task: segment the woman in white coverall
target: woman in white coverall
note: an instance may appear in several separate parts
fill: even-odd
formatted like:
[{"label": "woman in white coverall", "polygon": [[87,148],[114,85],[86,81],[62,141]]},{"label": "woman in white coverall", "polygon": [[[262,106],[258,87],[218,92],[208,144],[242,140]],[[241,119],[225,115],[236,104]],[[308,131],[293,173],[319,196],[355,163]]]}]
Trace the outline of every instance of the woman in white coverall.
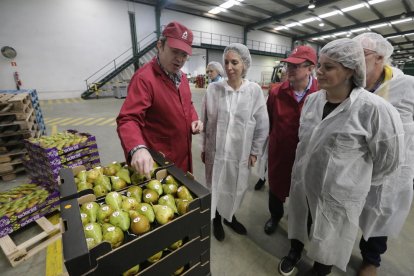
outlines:
[{"label": "woman in white coverall", "polygon": [[[284,275],[289,275],[300,260],[304,242],[308,242],[308,256],[315,261],[309,275],[326,275],[330,273],[333,264],[345,272],[358,231],[359,218],[372,182],[389,176],[396,171],[403,156],[404,144],[402,123],[399,115],[395,108],[383,99],[363,89],[366,83],[364,54],[361,45],[352,39],[345,38],[330,42],[321,49],[317,73],[320,90],[307,98],[301,113],[299,133],[299,142],[296,153],[296,157],[292,172],[292,182],[290,192],[288,235],[292,243],[289,255],[283,258],[279,265],[279,271]],[[309,213],[313,221],[308,233],[307,221]]]},{"label": "woman in white coverall", "polygon": [[241,223],[237,221],[234,215],[240,205],[248,186],[249,169],[253,166],[262,153],[269,129],[269,123],[265,100],[262,90],[258,84],[248,81],[245,77],[251,63],[251,57],[248,49],[245,45],[234,43],[226,47],[223,54],[223,59],[228,79],[213,83],[209,85],[203,100],[202,114],[205,125],[205,130],[202,134],[202,159],[205,164],[206,184],[211,190],[212,194],[211,211],[214,229],[213,233],[217,240],[222,241],[225,235],[221,220],[221,215],[224,219],[224,223],[230,227],[237,233],[243,235],[247,234],[247,230]]}]

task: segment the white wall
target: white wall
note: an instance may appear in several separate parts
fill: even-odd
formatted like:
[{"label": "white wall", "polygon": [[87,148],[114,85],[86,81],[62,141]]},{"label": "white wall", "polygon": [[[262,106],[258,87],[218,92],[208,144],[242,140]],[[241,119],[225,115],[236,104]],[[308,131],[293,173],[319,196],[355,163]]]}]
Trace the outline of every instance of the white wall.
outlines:
[{"label": "white wall", "polygon": [[[123,52],[131,47],[128,11],[135,12],[138,41],[156,30],[154,7],[120,0],[38,0],[34,1],[16,0],[0,0],[0,46],[13,46],[18,52],[16,60],[18,68],[12,68],[9,61],[0,55],[0,89],[15,89],[12,73],[16,69],[20,74],[23,84],[22,88],[36,88],[41,99],[77,97],[86,89],[85,79]],[[190,27],[194,32],[196,40],[211,38],[211,33],[223,38],[228,37],[241,40],[243,36],[243,27],[236,25],[163,9],[160,21],[163,26],[171,21],[176,20]],[[250,31],[248,35],[248,39],[290,46],[290,39],[259,31]],[[274,58],[264,57],[257,57],[248,76],[253,80],[260,81],[260,74],[269,67]],[[199,57],[193,56],[184,70],[189,73],[204,73],[206,61]]]}]

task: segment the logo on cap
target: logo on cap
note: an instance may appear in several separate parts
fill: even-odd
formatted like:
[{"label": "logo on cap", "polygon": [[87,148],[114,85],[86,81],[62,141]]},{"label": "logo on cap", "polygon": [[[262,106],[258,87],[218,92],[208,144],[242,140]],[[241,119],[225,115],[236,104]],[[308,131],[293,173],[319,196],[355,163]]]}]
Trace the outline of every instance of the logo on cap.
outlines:
[{"label": "logo on cap", "polygon": [[186,30],[182,35],[182,37],[180,38],[187,40],[188,36],[188,34]]}]

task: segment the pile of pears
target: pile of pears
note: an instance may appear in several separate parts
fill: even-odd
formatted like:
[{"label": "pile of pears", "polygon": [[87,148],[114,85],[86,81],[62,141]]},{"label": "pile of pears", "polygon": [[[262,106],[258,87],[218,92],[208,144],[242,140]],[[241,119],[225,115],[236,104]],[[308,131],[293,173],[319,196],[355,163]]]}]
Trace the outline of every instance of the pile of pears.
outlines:
[{"label": "pile of pears", "polygon": [[[94,193],[96,197],[106,196],[109,192],[123,189],[132,184],[135,185],[139,184],[147,180],[145,176],[141,175],[127,165],[122,166],[119,162],[115,161],[104,167],[95,167],[89,170],[83,170],[77,173],[75,177],[75,183],[77,184],[77,192],[88,189],[93,189]],[[154,170],[159,166],[154,162],[152,171],[151,172],[151,178],[154,178]]]},{"label": "pile of pears", "polygon": [[[188,211],[189,203],[194,199],[187,187],[179,184],[173,176],[168,175],[161,181],[154,179],[140,186],[136,185],[132,185],[125,189],[121,192],[113,191],[108,192],[105,196],[104,202],[100,203],[94,202],[83,203],[80,208],[81,212],[81,218],[87,243],[89,249],[104,241],[109,242],[113,249],[118,247],[123,243],[126,231],[130,235],[143,235],[158,225],[163,225],[173,220],[175,216],[184,214]],[[178,241],[170,246],[168,250],[173,250],[181,246],[182,241]],[[158,258],[149,258],[147,262],[154,262],[158,260],[162,257],[162,250]],[[140,268],[134,267],[134,271]],[[96,184],[96,186],[103,184]]]},{"label": "pile of pears", "polygon": [[42,136],[38,138],[29,138],[28,141],[35,144],[39,145],[41,147],[46,149],[55,147],[60,150],[63,148],[71,146],[78,144],[84,143],[88,140],[88,136],[84,135],[82,135],[79,133],[75,133],[68,131],[64,131],[66,132],[61,132],[51,136]]}]

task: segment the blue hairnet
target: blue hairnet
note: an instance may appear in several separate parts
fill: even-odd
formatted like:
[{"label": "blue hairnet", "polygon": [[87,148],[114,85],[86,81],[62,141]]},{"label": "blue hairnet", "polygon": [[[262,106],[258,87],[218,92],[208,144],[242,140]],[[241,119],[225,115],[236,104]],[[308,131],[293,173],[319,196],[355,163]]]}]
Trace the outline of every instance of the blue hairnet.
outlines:
[{"label": "blue hairnet", "polygon": [[352,78],[354,83],[357,87],[366,87],[366,72],[365,59],[363,49],[360,43],[352,39],[346,38],[342,38],[330,42],[325,45],[321,50],[319,54],[322,55],[326,55],[330,59],[342,64],[345,67],[354,70]]},{"label": "blue hairnet", "polygon": [[242,77],[246,77],[249,67],[250,69],[252,59],[249,50],[245,45],[238,43],[233,43],[229,45],[224,49],[223,58],[223,62],[224,64],[224,59],[226,54],[230,51],[237,53],[240,57],[244,65],[244,69],[242,73]]}]

